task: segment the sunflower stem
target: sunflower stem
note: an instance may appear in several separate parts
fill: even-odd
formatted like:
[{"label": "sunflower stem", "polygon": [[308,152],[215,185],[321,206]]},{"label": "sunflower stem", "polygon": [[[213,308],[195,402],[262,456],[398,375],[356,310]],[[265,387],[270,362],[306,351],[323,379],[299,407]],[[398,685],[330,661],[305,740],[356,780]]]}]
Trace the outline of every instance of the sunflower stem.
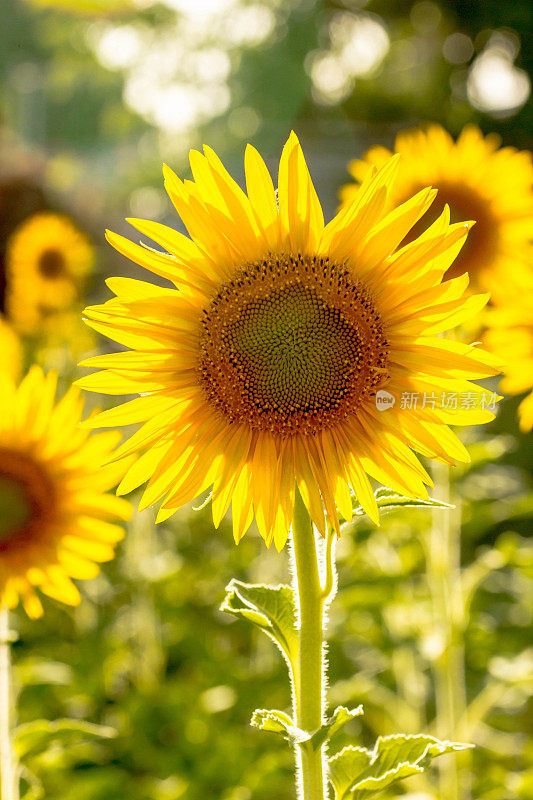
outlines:
[{"label": "sunflower stem", "polygon": [[[460,724],[466,713],[466,696],[464,666],[464,648],[462,640],[464,627],[460,559],[460,510],[456,509],[445,514],[434,512],[427,556],[427,573],[433,608],[435,629],[438,633],[438,644],[433,660],[436,706],[436,735],[441,739],[456,739],[461,737]],[[439,761],[439,792],[441,800],[469,800],[470,791],[460,770],[457,754],[450,754]],[[438,497],[445,502],[450,502],[450,471],[447,465],[434,464],[433,473]]]},{"label": "sunflower stem", "polygon": [[[294,669],[293,706],[294,720],[297,727],[311,733],[322,725],[324,717],[326,666],[324,646],[324,609],[326,597],[321,584],[316,537],[309,514],[297,489],[292,531],[293,584],[299,619],[298,657]],[[325,746],[315,749],[307,742],[296,746],[297,778],[297,793],[299,800],[325,800],[328,796],[326,778],[327,774]],[[328,572],[333,575],[331,556],[332,550],[331,544],[326,550],[326,585],[328,584]]]},{"label": "sunflower stem", "polygon": [[323,601],[326,602],[331,600],[336,591],[336,574],[334,558],[334,545],[336,536],[335,531],[329,527],[327,535],[325,557],[325,565],[324,563],[325,573],[324,584],[321,595]]},{"label": "sunflower stem", "polygon": [[9,626],[9,613],[7,607],[3,605],[0,608],[0,776],[1,800],[19,800],[18,766],[12,743],[12,676],[11,653],[11,642]]}]

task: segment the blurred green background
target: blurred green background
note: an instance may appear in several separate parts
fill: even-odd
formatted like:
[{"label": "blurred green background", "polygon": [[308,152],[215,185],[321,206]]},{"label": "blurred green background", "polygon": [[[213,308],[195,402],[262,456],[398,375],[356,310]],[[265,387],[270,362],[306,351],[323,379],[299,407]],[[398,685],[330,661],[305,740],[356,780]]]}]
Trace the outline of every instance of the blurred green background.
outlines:
[{"label": "blurred green background", "polygon": [[[240,180],[245,142],[252,141],[275,170],[281,146],[292,127],[298,132],[329,216],[334,212],[348,161],[376,142],[391,146],[396,131],[433,119],[457,134],[467,121],[500,134],[504,143],[530,150],[532,142],[530,88],[533,12],[530,1],[460,0],[454,2],[270,0],[56,0],[6,0],[0,27],[0,205],[2,230],[25,212],[6,189],[18,181],[30,188],[29,210],[47,206],[70,213],[92,235],[99,256],[89,299],[105,297],[103,278],[118,273],[140,277],[141,270],[115,254],[102,239],[105,226],[129,235],[124,217],[131,215],[180,225],[162,191],[161,162],[188,177],[188,150],[208,142]],[[15,646],[20,721],[71,716],[113,727],[117,735],[92,741],[52,738],[28,753],[24,764],[40,779],[26,796],[51,800],[267,800],[293,797],[291,755],[282,741],[251,729],[247,724],[255,706],[287,708],[290,700],[284,665],[270,642],[217,610],[229,579],[287,582],[287,555],[268,551],[253,533],[235,548],[228,522],[213,533],[208,510],[185,509],[154,531],[150,511],[135,519],[116,559],[99,578],[83,586],[84,604],[73,612],[45,599],[46,617],[37,623],[17,614],[20,637]],[[459,763],[462,800],[533,799],[532,713],[526,702],[532,682],[531,613],[533,549],[526,539],[532,516],[531,437],[518,436],[515,400],[510,399],[490,428],[467,434],[474,455],[471,467],[454,473],[453,496],[461,497],[462,533],[461,572],[470,597],[457,647],[465,669],[456,691],[466,714],[455,736],[476,742],[476,750]],[[378,530],[364,523],[347,531],[339,546],[340,592],[330,613],[331,704],[365,705],[365,716],[350,723],[337,745],[355,741],[370,745],[379,733],[435,731],[436,701],[432,668],[439,651],[427,561],[432,521],[429,511],[390,514]],[[392,794],[416,800],[448,800],[436,773],[407,781]]]}]

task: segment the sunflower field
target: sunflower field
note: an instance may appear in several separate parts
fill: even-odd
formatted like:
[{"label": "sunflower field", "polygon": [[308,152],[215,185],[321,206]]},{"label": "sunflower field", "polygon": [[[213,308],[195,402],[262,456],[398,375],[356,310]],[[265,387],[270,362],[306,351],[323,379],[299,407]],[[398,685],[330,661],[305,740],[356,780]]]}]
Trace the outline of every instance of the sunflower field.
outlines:
[{"label": "sunflower field", "polygon": [[0,800],[533,800],[533,545],[533,200],[532,11],[525,0],[98,0],[3,0],[0,28]]}]

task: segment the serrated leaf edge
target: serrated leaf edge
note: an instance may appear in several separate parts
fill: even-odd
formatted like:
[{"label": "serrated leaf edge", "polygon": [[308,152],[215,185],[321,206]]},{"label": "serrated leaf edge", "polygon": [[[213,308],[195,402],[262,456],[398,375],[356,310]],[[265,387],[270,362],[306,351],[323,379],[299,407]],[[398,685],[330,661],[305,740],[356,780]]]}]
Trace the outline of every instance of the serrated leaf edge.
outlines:
[{"label": "serrated leaf edge", "polygon": [[[284,712],[276,710],[262,709],[256,709],[253,714],[250,724],[257,729],[270,733],[277,733],[283,735],[281,731],[272,730],[265,728],[263,723],[265,719],[271,719],[276,721],[285,730],[287,739],[294,744],[301,744],[308,741],[311,737],[310,734],[294,726],[291,718]],[[261,716],[260,720],[257,718]]]},{"label": "serrated leaf edge", "polygon": [[[388,775],[392,775],[399,772],[402,767],[409,766],[413,768],[416,773],[424,772],[426,766],[420,763],[425,761],[431,748],[437,747],[441,751],[430,757],[434,758],[443,754],[449,747],[454,751],[460,751],[474,748],[474,744],[438,740],[434,737],[426,737],[434,740],[428,743],[421,755],[413,761],[408,760],[399,762],[395,767],[385,771],[381,776],[370,776],[360,779],[354,779],[354,781],[343,794],[341,800],[349,800],[350,795],[359,788],[365,788],[362,784],[368,781],[378,782]],[[329,763],[334,762],[338,759],[348,750],[364,753],[370,758],[369,767],[374,764],[379,754],[379,743],[396,739],[409,740],[418,739],[421,734],[393,734],[391,735],[378,737],[372,750],[359,746],[349,745],[329,758]]]},{"label": "serrated leaf edge", "polygon": [[[310,737],[311,744],[316,751],[322,744],[330,739],[332,734],[330,729],[334,728],[333,734],[341,729],[349,720],[364,714],[363,706],[359,705],[354,709],[350,709],[344,706],[338,706],[322,726],[313,732]],[[337,727],[335,727],[341,712],[346,712],[346,718],[340,722]]]},{"label": "serrated leaf edge", "polygon": [[229,602],[232,596],[237,598],[245,607],[240,610],[256,613],[266,622],[263,628],[265,634],[278,646],[287,662],[290,669],[292,668],[292,660],[295,655],[292,651],[291,647],[285,636],[281,642],[273,633],[274,627],[269,619],[261,609],[256,606],[251,605],[239,591],[239,586],[247,588],[262,588],[274,591],[279,591],[283,589],[288,589],[292,592],[292,588],[286,584],[269,585],[267,584],[251,584],[243,582],[233,578],[225,588],[226,595],[218,610],[238,616],[240,611],[229,606]]}]

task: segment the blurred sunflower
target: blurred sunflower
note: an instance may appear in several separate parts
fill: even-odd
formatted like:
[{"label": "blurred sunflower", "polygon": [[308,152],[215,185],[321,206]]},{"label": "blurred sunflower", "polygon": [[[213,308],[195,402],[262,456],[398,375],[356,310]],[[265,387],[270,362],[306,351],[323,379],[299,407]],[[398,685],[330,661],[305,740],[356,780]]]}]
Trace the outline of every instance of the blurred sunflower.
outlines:
[{"label": "blurred sunflower", "polygon": [[[437,201],[409,233],[407,242],[419,235],[441,212],[445,204],[449,204],[452,222],[473,219],[476,223],[465,246],[446,274],[445,279],[459,276],[468,270],[474,287],[490,289],[505,282],[509,270],[519,265],[531,265],[530,243],[533,237],[533,163],[530,153],[509,147],[499,148],[500,138],[494,133],[484,137],[477,127],[470,125],[463,130],[456,142],[441,126],[434,124],[426,128],[400,132],[395,139],[394,152],[401,155],[397,179],[389,194],[391,207],[405,201],[425,186],[432,186],[438,189]],[[348,168],[356,183],[343,186],[340,193],[342,206],[350,205],[357,193],[359,185],[373,165],[379,168],[389,160],[392,154],[386,147],[376,146],[367,151],[362,160],[352,161]]]},{"label": "blurred sunflower", "polygon": [[529,432],[533,427],[533,274],[530,269],[522,272],[514,271],[508,273],[506,285],[501,287],[493,296],[493,305],[486,317],[488,328],[484,336],[485,340],[499,357],[504,365],[504,377],[501,382],[502,391],[509,394],[519,394],[529,392],[519,405],[520,427],[523,432]]},{"label": "blurred sunflower", "polygon": [[0,313],[0,373],[5,372],[11,376],[13,380],[18,380],[22,372],[23,356],[22,346],[19,338],[11,326]]},{"label": "blurred sunflower", "polygon": [[28,217],[47,208],[43,191],[37,183],[22,176],[0,178],[0,312],[5,313],[6,289],[6,246],[14,230]]},{"label": "blurred sunflower", "polygon": [[71,606],[80,602],[80,594],[70,578],[87,579],[99,574],[98,563],[113,558],[115,543],[124,536],[123,528],[109,520],[130,518],[130,503],[105,492],[117,483],[124,472],[123,465],[101,466],[119,438],[115,432],[90,436],[79,425],[83,402],[78,389],[72,388],[54,405],[58,376],[52,372],[45,376],[39,367],[33,366],[18,388],[9,376],[0,372],[0,602],[13,609],[21,598],[28,616],[39,617],[43,608],[34,588]]},{"label": "blurred sunflower", "polygon": [[69,309],[79,300],[85,279],[92,269],[94,261],[94,250],[88,239],[68,217],[50,212],[42,212],[27,219],[14,231],[8,243],[6,258],[7,289],[5,306],[7,315],[21,335],[40,335],[43,323],[51,316]]},{"label": "blurred sunflower", "polygon": [[[283,547],[292,521],[295,482],[318,529],[325,533],[325,514],[339,532],[339,513],[351,519],[351,488],[374,521],[379,517],[368,474],[403,493],[422,498],[431,479],[410,448],[446,463],[469,459],[466,450],[446,425],[485,422],[494,416],[481,406],[481,388],[466,379],[495,374],[493,359],[481,350],[437,337],[484,307],[486,296],[462,297],[469,280],[466,275],[441,285],[442,278],[466,238],[468,225],[450,225],[447,209],[420,238],[399,250],[395,249],[432,202],[436,192],[428,188],[389,214],[389,192],[398,159],[368,174],[356,199],[327,225],[296,136],[292,133],[281,156],[278,186],[279,208],[271,176],[255,148],[247,147],[245,162],[248,197],[234,182],[212,149],[190,153],[194,181],[182,182],[165,166],[166,189],[192,238],[158,223],[129,219],[138,230],[169,250],[170,256],[108,232],[109,241],[123,254],[178,286],[180,291],[120,277],[107,281],[116,298],[85,310],[92,326],[133,351],[98,356],[81,363],[105,369],[78,381],[85,389],[112,394],[140,393],[138,397],[89,421],[90,427],[145,423],[114,455],[118,457],[144,450],[118,487],[123,494],[148,480],[141,508],[163,499],[159,520],[212,486],[212,515],[217,526],[232,502],[234,537],[239,541],[255,517],[265,541]],[[399,400],[403,393],[422,394],[466,393],[470,404],[453,410],[429,403],[406,409]],[[386,395],[398,401],[383,413],[377,408],[377,394],[386,387]]]}]

